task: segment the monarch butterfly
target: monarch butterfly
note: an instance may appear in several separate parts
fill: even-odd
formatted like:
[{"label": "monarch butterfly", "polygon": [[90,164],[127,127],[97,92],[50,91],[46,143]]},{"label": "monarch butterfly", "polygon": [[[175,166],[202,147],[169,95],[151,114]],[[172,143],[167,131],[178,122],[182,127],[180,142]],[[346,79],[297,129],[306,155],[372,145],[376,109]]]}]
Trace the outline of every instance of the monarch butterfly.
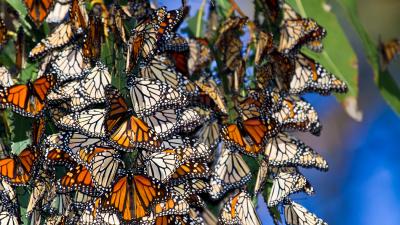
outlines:
[{"label": "monarch butterfly", "polygon": [[149,127],[149,126],[140,119],[132,115],[128,111],[128,107],[123,98],[117,90],[109,86],[106,87],[107,105],[106,126],[106,130],[108,133],[112,143],[114,147],[126,151],[132,151],[134,147],[139,146],[143,147],[147,147],[151,149],[157,148],[160,146],[160,142],[156,138],[154,133]]},{"label": "monarch butterfly", "polygon": [[183,119],[181,110],[170,109],[166,109],[166,110],[157,111],[153,113],[153,115],[146,116],[142,117],[139,117],[153,130],[154,130],[156,136],[160,138],[164,138],[169,136],[171,134],[175,133],[180,130],[182,126],[180,124],[181,120]]},{"label": "monarch butterfly", "polygon": [[59,23],[63,21],[68,13],[70,8],[71,2],[71,0],[52,0],[55,2],[54,5],[53,9],[51,10],[46,18],[46,22],[49,23]]},{"label": "monarch butterfly", "polygon": [[158,199],[162,198],[166,196],[165,189],[161,184],[154,179],[141,175],[125,175],[118,179],[113,186],[112,190],[108,197],[100,204],[106,209],[112,209],[117,210],[118,213],[121,214],[121,218],[125,221],[130,221],[134,219],[139,219],[143,217],[148,215],[151,205]]},{"label": "monarch butterfly", "polygon": [[73,112],[80,111],[86,108],[90,105],[98,103],[105,103],[105,87],[111,83],[111,76],[105,66],[97,61],[96,66],[92,67],[88,74],[85,74],[83,79],[79,80],[75,80],[64,84],[52,90],[49,94],[47,99],[52,103],[57,105],[61,102],[61,107],[68,110]]},{"label": "monarch butterfly", "polygon": [[103,223],[113,225],[121,224],[121,222],[117,214],[109,211],[101,212],[103,211],[99,211],[95,213],[97,214],[96,215],[97,219]]},{"label": "monarch butterfly", "polygon": [[174,215],[174,216],[187,214],[189,210],[189,205],[188,203],[182,196],[171,193],[169,193],[168,196],[154,201],[156,202],[150,207],[150,211],[153,216],[157,218],[158,217],[166,216],[170,215]]},{"label": "monarch butterfly", "polygon": [[123,21],[123,17],[128,15],[127,14],[119,5],[113,5],[110,10],[110,21],[112,32],[114,35],[115,39],[120,41],[123,43],[127,44],[127,36]]},{"label": "monarch butterfly", "polygon": [[47,154],[46,158],[46,162],[50,164],[51,165],[59,165],[71,167],[75,167],[76,165],[75,161],[74,161],[68,153],[64,151],[57,148],[52,148]]},{"label": "monarch butterfly", "polygon": [[215,103],[218,107],[218,108],[221,112],[226,114],[227,112],[227,107],[225,101],[225,100],[216,83],[211,79],[205,80],[201,79],[195,82],[199,87],[199,88],[207,94]]},{"label": "monarch butterfly", "polygon": [[217,47],[218,49],[218,46],[221,46],[225,43],[222,43],[226,40],[225,38],[232,32],[236,30],[240,30],[246,23],[248,19],[249,18],[243,17],[244,18],[238,17],[233,17],[228,19],[222,24],[222,25],[219,30],[219,36],[215,44]]},{"label": "monarch butterfly", "polygon": [[17,218],[19,218],[19,206],[17,200],[16,192],[14,188],[6,181],[3,178],[0,182],[0,198],[2,202],[0,206],[0,223],[7,224],[13,224],[17,225]]},{"label": "monarch butterfly", "polygon": [[243,152],[247,154],[254,155],[260,153],[261,150],[262,149],[258,146],[251,140],[242,135],[242,133],[239,128],[236,124],[229,124],[222,129],[223,139],[228,146],[231,146],[238,149]]},{"label": "monarch butterfly", "polygon": [[178,157],[175,151],[171,150],[165,150],[161,152],[154,153],[148,156],[144,163],[145,165],[146,174],[158,180],[163,183],[166,183],[179,166],[181,163],[178,159]]},{"label": "monarch butterfly", "polygon": [[72,41],[75,36],[75,32],[74,32],[72,24],[69,22],[58,25],[57,28],[56,26],[50,35],[39,43],[30,51],[29,56],[30,59],[33,60],[43,56],[49,52],[55,49],[60,48],[68,44]]},{"label": "monarch butterfly", "polygon": [[195,136],[197,137],[199,143],[202,143],[211,148],[215,147],[220,140],[220,130],[221,128],[218,122],[218,120],[214,119],[215,120],[210,120],[205,122],[196,132]]},{"label": "monarch butterfly", "polygon": [[188,46],[188,41],[183,37],[178,34],[174,33],[171,38],[170,36],[161,47],[160,45],[160,51],[163,52],[169,51],[176,52],[183,52],[188,51],[189,47]]},{"label": "monarch butterfly", "polygon": [[61,108],[53,107],[49,110],[51,117],[52,115],[52,120],[57,127],[61,129],[68,130],[73,130],[77,129],[77,124],[76,119],[75,119],[73,114],[69,113],[65,110]]},{"label": "monarch butterfly", "polygon": [[273,166],[280,166],[299,165],[305,167],[315,167],[319,169],[328,170],[328,164],[323,157],[304,144],[304,143],[292,136],[286,133],[279,133],[274,137],[270,138],[265,146],[265,151],[264,153],[267,158],[269,163]]},{"label": "monarch butterfly", "polygon": [[283,23],[281,27],[280,43],[279,44],[278,51],[286,54],[294,48],[302,44],[307,43],[311,41],[320,40],[326,36],[326,32],[325,29],[318,25],[314,20],[310,19],[302,19],[287,3],[283,3]]},{"label": "monarch butterfly", "polygon": [[264,121],[260,118],[251,118],[253,119],[248,119],[243,121],[242,124],[243,128],[246,133],[252,140],[256,145],[260,146],[260,145],[264,144],[266,139],[272,137],[278,132],[278,128],[276,123],[274,119],[264,120]]},{"label": "monarch butterfly", "polygon": [[77,190],[83,193],[91,195],[94,195],[99,192],[96,190],[90,172],[86,167],[82,165],[78,165],[78,166],[69,171],[59,180],[58,181],[59,190],[62,194],[63,193],[69,192]]},{"label": "monarch butterfly", "polygon": [[[397,39],[393,39],[384,43],[381,40],[379,43],[379,49],[383,59],[384,66],[385,66],[391,62],[396,56],[400,54],[400,41]],[[0,42],[1,44],[1,40]]]},{"label": "monarch butterfly", "polygon": [[161,7],[155,11],[150,19],[144,20],[135,27],[129,40],[129,45],[127,55],[127,65],[126,70],[130,71],[134,68],[138,61],[139,57],[143,58],[145,60],[151,59],[151,57],[155,54],[158,41],[166,34],[170,34],[170,33],[177,29],[182,20],[185,16],[187,12],[187,8],[183,7],[177,10],[167,11],[165,7]]},{"label": "monarch butterfly", "polygon": [[318,53],[322,52],[323,48],[324,48],[323,45],[322,40],[313,40],[311,41],[307,43],[306,42],[306,47],[313,51]]},{"label": "monarch butterfly", "polygon": [[79,156],[80,150],[83,149],[90,147],[101,146],[106,146],[106,142],[101,138],[97,138],[88,136],[75,132],[61,132],[55,139],[59,139],[62,144],[62,149],[68,153],[75,161],[79,162],[82,160]]},{"label": "monarch butterfly", "polygon": [[75,126],[79,132],[85,135],[91,136],[94,137],[103,137],[107,134],[106,133],[104,125],[106,110],[104,109],[92,108],[94,109],[90,109],[82,111],[73,115],[76,123]]},{"label": "monarch butterfly", "polygon": [[188,108],[182,112],[179,122],[180,127],[183,132],[192,132],[194,129],[196,127],[208,119],[207,116],[208,115],[200,115],[200,113],[196,110],[192,108]]},{"label": "monarch butterfly", "polygon": [[299,94],[310,91],[319,93],[325,95],[329,94],[332,92],[337,92],[342,93],[347,91],[347,87],[345,83],[338,79],[332,74],[327,71],[319,64],[310,58],[302,54],[297,54],[295,57],[295,69],[291,75],[286,75],[288,82],[284,84],[290,94]]},{"label": "monarch butterfly", "polygon": [[183,137],[178,135],[174,135],[169,138],[164,138],[161,144],[161,148],[164,149],[173,149],[184,146],[185,147],[191,146],[191,140],[188,138]]},{"label": "monarch butterfly", "polygon": [[175,69],[168,65],[164,63],[164,57],[160,56],[161,55],[156,55],[153,59],[143,66],[141,67],[140,72],[140,77],[149,79],[158,80],[167,84],[173,88],[176,89],[178,88],[182,81],[182,75],[178,73]]},{"label": "monarch butterfly", "polygon": [[69,195],[56,193],[57,188],[55,187],[57,186],[52,186],[51,190],[47,194],[46,198],[47,203],[42,206],[43,210],[48,212],[52,215],[64,215],[70,207],[72,203],[71,198]]},{"label": "monarch butterfly", "polygon": [[26,148],[18,155],[12,155],[8,157],[0,159],[0,177],[6,180],[15,185],[23,185],[29,183],[30,179],[33,174],[34,168],[38,160],[38,153],[32,148]]},{"label": "monarch butterfly", "polygon": [[46,203],[46,197],[45,195],[51,190],[50,177],[46,175],[48,174],[42,173],[39,179],[35,180],[33,183],[33,187],[29,200],[27,208],[27,214],[30,215],[34,214],[36,210],[40,210],[41,205]]},{"label": "monarch butterfly", "polygon": [[45,19],[49,13],[53,5],[53,0],[42,0],[38,1],[28,0],[24,0],[25,5],[29,16],[38,28],[39,27]]},{"label": "monarch butterfly", "polygon": [[280,168],[272,168],[272,173],[277,175],[273,178],[273,182],[272,186],[271,191],[268,198],[267,205],[270,207],[274,206],[278,204],[291,194],[304,190],[308,194],[310,195],[314,192],[312,187],[306,179],[296,168],[292,167],[284,167]]},{"label": "monarch butterfly", "polygon": [[132,1],[128,2],[126,6],[122,6],[123,11],[129,16],[134,18],[138,20],[138,21],[142,20],[145,16],[150,15],[152,14],[153,10],[150,5],[150,2],[146,0],[147,1]]},{"label": "monarch butterfly", "polygon": [[226,202],[221,210],[219,218],[219,222],[222,224],[239,224],[243,225],[247,224],[254,225],[261,225],[260,219],[258,217],[250,196],[246,191],[242,191],[237,194]]},{"label": "monarch butterfly", "polygon": [[83,209],[85,209],[88,205],[92,205],[96,198],[96,196],[89,195],[79,191],[76,191],[74,196],[73,197],[72,201],[74,208]]},{"label": "monarch butterfly", "polygon": [[256,196],[262,189],[263,189],[265,184],[267,180],[268,172],[268,161],[263,159],[259,165],[259,169],[258,169],[256,182],[254,188],[254,192]]},{"label": "monarch butterfly", "polygon": [[180,165],[184,162],[192,161],[192,162],[196,161],[197,162],[206,162],[210,159],[211,149],[207,146],[202,143],[196,142],[195,141],[195,140],[190,141],[188,140],[179,140],[179,142],[183,144],[179,146],[177,146],[173,149],[166,149],[162,152],[158,153],[161,155],[165,154],[167,155],[172,154],[176,155],[176,158],[179,163],[175,165]]},{"label": "monarch butterfly", "polygon": [[14,85],[14,82],[11,76],[11,75],[6,67],[2,66],[0,66],[0,86],[6,87],[10,87],[10,86]]},{"label": "monarch butterfly", "polygon": [[178,156],[178,160],[181,162],[195,161],[198,162],[208,162],[211,157],[212,159],[211,151],[210,147],[205,145],[202,143],[197,142],[193,139],[189,145],[188,144],[184,142],[184,145],[178,146],[174,149],[168,151],[173,151]]},{"label": "monarch butterfly", "polygon": [[242,32],[242,27],[246,22],[248,18],[241,18],[237,17],[235,18],[231,18],[226,21],[225,22],[220,29],[220,34],[215,44],[217,48],[222,52],[223,57],[223,61],[227,68],[231,70],[231,71],[235,71],[239,64],[242,58],[242,52],[243,44],[239,37],[238,32]]},{"label": "monarch butterfly", "polygon": [[188,59],[188,51],[180,52],[172,51],[170,51],[166,54],[170,60],[170,63],[175,67],[176,71],[177,71],[185,76],[184,79],[189,76]]},{"label": "monarch butterfly", "polygon": [[63,82],[78,79],[84,77],[88,72],[88,64],[84,59],[82,51],[82,47],[78,45],[69,46],[59,53],[57,57],[51,65],[53,71],[57,74],[58,82],[63,83]]},{"label": "monarch butterfly", "polygon": [[103,24],[100,17],[97,16],[93,14],[92,13],[89,17],[89,23],[88,30],[83,42],[83,46],[82,48],[84,57],[85,57],[91,60],[95,60],[99,58],[101,53],[101,46],[103,39],[104,32],[103,29]]},{"label": "monarch butterfly", "polygon": [[36,59],[43,56],[52,50],[60,48],[65,46],[71,42],[77,35],[81,34],[86,27],[88,17],[84,8],[84,2],[79,0],[72,0],[72,3],[69,15],[70,21],[62,24],[58,25],[50,35],[39,43],[30,51],[29,56],[30,59]]},{"label": "monarch butterfly", "polygon": [[4,23],[4,22],[0,17],[0,50],[1,50],[3,46],[7,43],[8,39],[7,34],[8,30]]},{"label": "monarch butterfly", "polygon": [[12,108],[16,112],[24,116],[32,117],[36,117],[40,115],[45,107],[45,99],[48,92],[56,83],[56,78],[52,75],[47,75],[49,76],[42,77],[32,82],[29,81],[27,84],[21,84],[15,85],[8,87],[4,87],[0,86],[0,108]]},{"label": "monarch butterfly", "polygon": [[153,80],[141,78],[138,78],[128,81],[128,86],[130,89],[130,95],[134,111],[139,115],[145,116],[146,115],[150,115],[154,112],[161,109],[182,107],[187,105],[188,101],[185,95],[178,89],[174,89],[170,86],[157,80]]},{"label": "monarch butterfly", "polygon": [[262,102],[262,114],[265,118],[266,117],[271,114],[278,111],[282,108],[282,104],[284,96],[285,96],[284,92],[279,89],[280,88],[274,87],[276,88],[269,89],[265,89],[263,93],[260,95],[253,93],[254,98],[261,102]]},{"label": "monarch butterfly", "polygon": [[211,178],[210,185],[211,183],[211,189],[210,194],[213,199],[218,199],[224,194],[231,189],[237,188],[242,186],[249,181],[251,177],[251,173],[249,167],[238,152],[234,152],[229,149],[224,143],[222,149],[221,155],[219,156],[214,168]]},{"label": "monarch butterfly", "polygon": [[209,64],[209,63],[212,59],[211,50],[210,50],[208,41],[205,39],[189,39],[188,43],[189,47],[189,57],[187,62],[187,66],[189,70],[189,75],[191,75],[196,72],[201,70],[204,67]]},{"label": "monarch butterfly", "polygon": [[[70,164],[75,165],[75,161],[76,162],[82,163],[82,160],[79,155],[81,149],[85,149],[89,147],[106,146],[106,142],[101,139],[102,138],[89,137],[85,135],[75,132],[62,132],[51,135],[49,135],[44,142],[45,146],[49,148],[49,152],[55,149],[59,149],[61,156],[67,154],[70,156],[67,158],[71,158],[74,160],[70,163],[64,166],[69,166]],[[58,157],[57,154],[53,157]]]},{"label": "monarch butterfly", "polygon": [[308,131],[315,135],[319,135],[322,128],[322,126],[319,121],[317,113],[311,104],[297,97],[285,97],[283,100],[281,109],[277,112],[272,115],[272,116],[277,122],[284,130],[291,130]]},{"label": "monarch butterfly", "polygon": [[285,220],[288,225],[298,225],[302,224],[307,225],[315,224],[322,225],[326,225],[328,224],[314,214],[310,212],[305,208],[303,206],[288,199],[286,199],[284,205],[284,212]]},{"label": "monarch butterfly", "polygon": [[249,97],[239,103],[236,109],[243,120],[246,120],[259,117],[261,116],[261,111],[262,103],[253,97],[251,96],[249,96]]},{"label": "monarch butterfly", "polygon": [[19,216],[17,213],[10,211],[7,210],[5,206],[4,208],[3,206],[4,205],[0,206],[0,223],[10,225],[16,225],[20,224],[18,220]]},{"label": "monarch butterfly", "polygon": [[267,54],[271,52],[273,48],[273,37],[272,33],[267,33],[260,31],[258,35],[257,46],[256,44],[255,63],[258,66],[265,57],[265,54]]},{"label": "monarch butterfly", "polygon": [[85,164],[89,170],[95,187],[102,190],[107,190],[110,186],[117,174],[117,171],[120,165],[119,154],[115,149],[106,147],[94,147],[87,149],[81,149],[79,155],[81,159]]},{"label": "monarch butterfly", "polygon": [[198,195],[196,194],[206,193],[210,191],[210,185],[206,182],[204,180],[193,178],[195,179],[190,179],[180,184],[176,185],[168,185],[166,190],[174,192],[186,198],[188,198],[192,195]]},{"label": "monarch butterfly", "polygon": [[72,0],[72,3],[71,8],[69,13],[70,19],[74,27],[77,31],[78,33],[82,33],[85,28],[87,27],[89,18],[88,17],[85,7],[85,2],[80,0]]},{"label": "monarch butterfly", "polygon": [[209,176],[209,168],[206,163],[200,163],[193,161],[188,161],[179,166],[174,173],[173,173],[169,182],[172,185],[181,183],[188,179],[197,178],[204,178]]}]

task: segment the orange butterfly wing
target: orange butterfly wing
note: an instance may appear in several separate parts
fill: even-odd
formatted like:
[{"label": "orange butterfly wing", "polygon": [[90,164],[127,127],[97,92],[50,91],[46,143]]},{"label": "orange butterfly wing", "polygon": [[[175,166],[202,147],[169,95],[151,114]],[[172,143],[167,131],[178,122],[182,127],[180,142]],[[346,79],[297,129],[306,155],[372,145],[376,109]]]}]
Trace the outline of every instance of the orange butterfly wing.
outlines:
[{"label": "orange butterfly wing", "polygon": [[28,116],[35,116],[39,114],[43,110],[44,106],[44,101],[48,92],[55,84],[55,76],[51,75],[49,76],[45,76],[38,79],[33,83],[14,85],[8,88],[0,89],[0,103],[17,109],[17,111]]},{"label": "orange butterfly wing", "polygon": [[249,140],[245,139],[240,131],[239,127],[235,124],[231,124],[229,125],[223,129],[224,139],[232,144],[233,144],[246,153],[253,155],[256,153],[260,152],[261,149],[260,146],[251,143]]},{"label": "orange butterfly wing", "polygon": [[140,146],[144,146],[159,147],[160,143],[155,136],[146,123],[140,119],[132,115],[127,118],[126,119],[126,115],[129,114],[127,105],[124,99],[117,90],[113,89],[107,91],[107,95],[110,99],[108,105],[109,110],[106,121],[106,128],[110,135],[111,140],[118,146],[114,147],[118,147],[128,151],[139,145]]},{"label": "orange butterfly wing", "polygon": [[244,129],[246,132],[257,145],[261,145],[265,139],[266,137],[270,137],[276,134],[276,126],[275,122],[271,120],[267,124],[258,118],[253,118],[244,121],[243,124]]},{"label": "orange butterfly wing", "polygon": [[153,180],[141,175],[137,175],[133,178],[135,189],[134,194],[135,214],[135,218],[139,218],[143,217],[147,215],[149,205],[153,202],[155,198],[163,197],[165,194],[164,190]]},{"label": "orange butterfly wing", "polygon": [[129,221],[133,219],[133,202],[132,189],[131,185],[129,185],[127,176],[125,176],[117,181],[114,185],[110,195],[106,202],[106,206],[110,205],[116,209],[122,214],[122,218],[125,220]]},{"label": "orange butterfly wing", "polygon": [[113,187],[110,195],[105,202],[105,207],[111,206],[116,209],[121,213],[123,219],[127,221],[140,218],[147,216],[148,212],[148,208],[155,198],[160,197],[164,195],[164,191],[160,189],[160,186],[150,179],[144,176],[140,175],[135,175],[132,180],[127,176],[122,177],[115,183]]},{"label": "orange butterfly wing", "polygon": [[75,189],[79,189],[79,191],[87,192],[91,192],[94,185],[89,170],[82,165],[78,165],[77,167],[70,171],[64,176],[61,178],[60,183],[63,188],[68,191],[71,190]]},{"label": "orange butterfly wing", "polygon": [[37,157],[36,153],[32,149],[28,148],[20,153],[18,157],[14,157],[6,158],[0,160],[0,175],[10,180],[11,183],[16,184],[25,184],[29,181],[34,163]]},{"label": "orange butterfly wing", "polygon": [[87,20],[85,17],[85,16],[81,10],[80,4],[80,0],[73,0],[72,3],[70,11],[70,18],[73,24],[75,29],[85,29],[87,26]]},{"label": "orange butterfly wing", "polygon": [[28,13],[28,14],[37,27],[42,23],[47,16],[48,15],[53,3],[53,0],[24,0]]},{"label": "orange butterfly wing", "polygon": [[16,177],[16,164],[14,159],[12,158],[6,158],[0,160],[0,173],[2,177],[6,177],[11,179]]},{"label": "orange butterfly wing", "polygon": [[64,164],[62,163],[66,162],[70,164],[75,164],[75,163],[68,153],[65,152],[59,149],[54,149],[50,151],[49,152],[47,155],[47,160],[48,160],[54,163],[59,163]]}]

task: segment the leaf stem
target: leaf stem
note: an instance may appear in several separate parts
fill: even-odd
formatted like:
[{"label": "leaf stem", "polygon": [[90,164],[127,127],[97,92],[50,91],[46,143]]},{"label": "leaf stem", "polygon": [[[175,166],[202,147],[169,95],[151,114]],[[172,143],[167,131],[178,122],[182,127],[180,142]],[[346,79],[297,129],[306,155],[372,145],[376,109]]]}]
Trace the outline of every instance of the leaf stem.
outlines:
[{"label": "leaf stem", "polygon": [[301,0],[296,0],[296,3],[298,7],[299,13],[300,13],[302,17],[307,17],[307,15],[305,10],[302,4]]},{"label": "leaf stem", "polygon": [[202,23],[203,14],[206,2],[206,0],[203,0],[199,9],[196,24],[196,31],[195,36],[198,37],[200,36]]}]

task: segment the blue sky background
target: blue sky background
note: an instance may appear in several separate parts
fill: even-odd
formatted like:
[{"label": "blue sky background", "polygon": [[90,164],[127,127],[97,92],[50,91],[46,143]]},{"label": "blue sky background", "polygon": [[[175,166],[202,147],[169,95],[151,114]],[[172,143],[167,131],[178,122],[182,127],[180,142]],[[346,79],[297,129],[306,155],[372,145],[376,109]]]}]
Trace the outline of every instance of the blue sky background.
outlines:
[{"label": "blue sky background", "polygon": [[[400,173],[400,149],[399,145],[400,133],[400,119],[386,104],[380,96],[379,92],[372,79],[373,75],[362,51],[362,47],[351,28],[345,27],[346,32],[358,56],[359,62],[359,105],[364,114],[363,122],[356,122],[347,116],[341,106],[334,97],[324,97],[316,95],[306,95],[306,99],[311,102],[318,111],[321,121],[324,126],[320,137],[316,137],[306,134],[298,134],[299,137],[316,150],[326,157],[331,167],[327,173],[314,170],[302,170],[316,189],[316,195],[309,197],[300,194],[293,197],[293,199],[318,215],[330,224],[351,225],[355,224],[372,225],[380,224],[385,225],[400,225]],[[400,36],[399,22],[400,0],[358,0],[360,17],[370,35],[376,40],[380,37],[386,39]],[[264,224],[273,224],[263,203],[260,198],[259,211]],[[389,67],[392,74],[400,84],[400,60],[398,59]],[[192,15],[196,12],[201,2],[200,0],[188,0]],[[180,6],[180,1],[158,1],[160,6],[165,4],[171,8],[176,8]],[[239,5],[246,7],[248,1],[238,0]]]}]

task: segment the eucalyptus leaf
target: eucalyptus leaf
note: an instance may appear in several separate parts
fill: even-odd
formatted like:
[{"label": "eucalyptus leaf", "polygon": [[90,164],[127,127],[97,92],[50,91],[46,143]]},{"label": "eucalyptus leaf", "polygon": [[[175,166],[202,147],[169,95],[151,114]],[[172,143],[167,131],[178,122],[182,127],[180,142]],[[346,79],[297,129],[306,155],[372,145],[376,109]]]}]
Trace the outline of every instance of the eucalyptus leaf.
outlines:
[{"label": "eucalyptus leaf", "polygon": [[398,114],[400,114],[400,89],[392,76],[389,71],[385,70],[381,67],[380,62],[378,47],[376,43],[372,40],[364,28],[359,18],[357,10],[357,2],[354,0],[336,0],[339,4],[347,16],[348,21],[349,21],[356,31],[363,45],[363,48],[367,58],[373,70],[374,74],[374,80],[380,91],[382,96],[392,109]]},{"label": "eucalyptus leaf", "polygon": [[30,138],[17,142],[13,142],[11,146],[12,150],[12,151],[14,154],[18,154],[31,144],[31,139]]}]

